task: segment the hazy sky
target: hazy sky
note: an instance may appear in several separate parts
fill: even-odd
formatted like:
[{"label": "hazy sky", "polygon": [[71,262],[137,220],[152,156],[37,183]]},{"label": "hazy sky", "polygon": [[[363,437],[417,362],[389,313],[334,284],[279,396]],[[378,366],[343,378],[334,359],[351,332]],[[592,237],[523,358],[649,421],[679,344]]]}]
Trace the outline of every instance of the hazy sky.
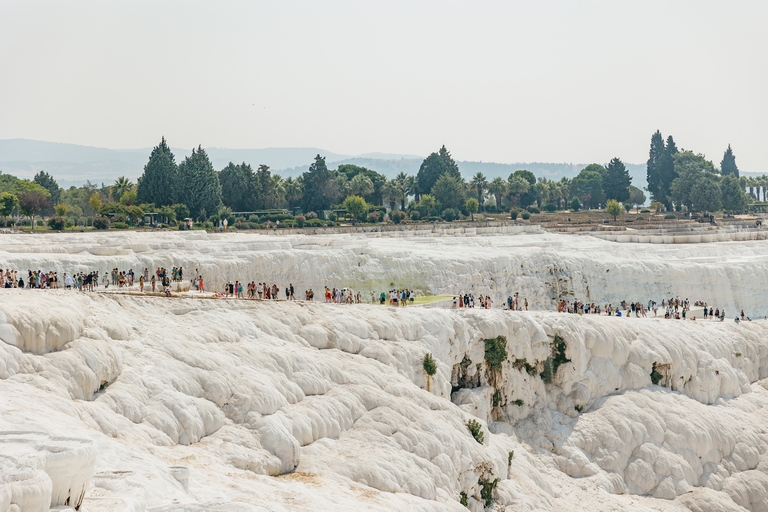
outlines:
[{"label": "hazy sky", "polygon": [[25,138],[115,148],[151,147],[164,135],[172,146],[248,148],[314,146],[349,155],[377,151],[425,155],[445,144],[456,159],[492,161],[605,162],[615,156],[636,164],[647,160],[651,134],[657,129],[674,136],[678,146],[703,153],[718,165],[729,142],[743,171],[768,172],[765,156],[768,125],[768,1],[738,1],[460,1],[156,1],[104,2],[0,0],[0,138]]}]

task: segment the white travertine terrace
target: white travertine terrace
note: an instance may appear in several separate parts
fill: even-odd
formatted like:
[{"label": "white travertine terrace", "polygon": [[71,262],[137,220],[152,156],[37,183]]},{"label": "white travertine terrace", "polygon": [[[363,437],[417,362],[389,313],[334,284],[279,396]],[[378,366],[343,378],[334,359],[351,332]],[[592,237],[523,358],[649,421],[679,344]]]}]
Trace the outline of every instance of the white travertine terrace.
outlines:
[{"label": "white travertine terrace", "polygon": [[[457,310],[129,296],[58,291],[0,290],[0,512],[82,505],[79,510],[220,511],[373,510],[462,511],[461,492],[470,510],[481,511],[481,483],[498,480],[490,510],[627,510],[762,511],[768,504],[768,322],[681,321],[570,315],[547,311]],[[709,244],[693,255],[690,246],[636,246],[562,234],[452,238],[282,238],[247,235],[119,235],[96,236],[3,238],[4,266],[91,268],[197,265],[207,273],[257,270],[278,279],[299,277],[313,265],[315,278],[363,283],[363,266],[380,282],[402,271],[432,292],[485,284],[531,291],[529,297],[545,297],[546,285],[535,283],[552,263],[576,293],[618,293],[621,289],[647,293],[672,284],[705,293],[713,283],[735,281],[722,292],[722,303],[760,305],[764,242]],[[506,336],[508,357],[497,372],[486,367],[484,339]],[[566,359],[548,384],[541,378],[555,334],[566,342]],[[485,442],[478,445],[464,424],[474,418],[481,423]],[[428,381],[421,362],[427,351],[437,360],[437,373]],[[122,255],[96,256],[91,252],[120,243]],[[662,378],[657,386],[650,381],[654,363]],[[366,258],[344,270],[362,252]],[[492,280],[506,274],[510,285]]]}]

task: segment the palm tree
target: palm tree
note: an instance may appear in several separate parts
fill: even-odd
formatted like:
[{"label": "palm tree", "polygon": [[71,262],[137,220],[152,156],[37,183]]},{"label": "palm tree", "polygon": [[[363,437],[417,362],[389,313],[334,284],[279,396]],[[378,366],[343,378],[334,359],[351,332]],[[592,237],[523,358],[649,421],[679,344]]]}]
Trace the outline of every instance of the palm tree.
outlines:
[{"label": "palm tree", "polygon": [[382,199],[387,198],[389,201],[391,211],[395,211],[396,207],[396,203],[397,199],[401,197],[401,189],[397,179],[396,179],[386,181],[382,187]]},{"label": "palm tree", "polygon": [[546,199],[548,188],[546,184],[543,180],[546,180],[546,178],[539,178],[539,180],[535,183],[533,187],[536,193],[536,198],[537,206],[541,209],[543,199]]},{"label": "palm tree", "polygon": [[289,204],[289,207],[299,201],[303,196],[303,183],[300,177],[296,179],[289,177],[284,180],[282,184],[286,200]]},{"label": "palm tree", "polygon": [[509,181],[508,191],[511,200],[514,195],[515,200],[515,204],[519,204],[520,196],[528,191],[530,187],[530,183],[526,179],[521,176],[513,176]]},{"label": "palm tree", "polygon": [[350,195],[354,195],[362,197],[368,196],[374,192],[374,185],[370,178],[362,174],[356,174],[349,182],[348,191]]},{"label": "palm tree", "polygon": [[749,194],[754,202],[755,199],[756,201],[755,188],[757,185],[757,179],[753,177],[748,177],[746,181],[747,186],[749,189]]},{"label": "palm tree", "polygon": [[394,180],[397,184],[398,189],[400,193],[401,210],[405,210],[405,204],[409,195],[413,195],[416,191],[416,181],[414,176],[409,176],[402,172],[396,176]]},{"label": "palm tree", "polygon": [[477,172],[472,178],[470,185],[473,190],[476,191],[477,195],[478,203],[479,207],[482,207],[483,203],[483,194],[488,185],[488,183],[484,175],[480,172]]},{"label": "palm tree", "polygon": [[505,180],[501,177],[497,177],[492,180],[488,186],[488,190],[491,195],[495,196],[496,204],[498,210],[501,210],[502,206],[502,197],[507,194],[507,184]]},{"label": "palm tree", "polygon": [[285,197],[285,193],[284,182],[281,176],[274,174],[271,176],[270,193],[268,195],[270,207],[280,207],[282,202]]},{"label": "palm tree", "polygon": [[133,188],[134,185],[128,179],[122,176],[116,180],[111,188],[111,196],[114,201],[119,201],[126,192],[130,192]]}]

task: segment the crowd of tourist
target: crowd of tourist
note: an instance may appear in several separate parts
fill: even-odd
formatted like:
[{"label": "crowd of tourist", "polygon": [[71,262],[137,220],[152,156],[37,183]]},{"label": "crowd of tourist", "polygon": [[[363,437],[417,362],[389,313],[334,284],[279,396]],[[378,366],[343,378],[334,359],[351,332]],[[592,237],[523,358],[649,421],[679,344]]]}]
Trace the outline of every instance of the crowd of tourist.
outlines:
[{"label": "crowd of tourist", "polygon": [[[666,319],[696,320],[699,315],[705,320],[715,320],[724,321],[726,317],[725,309],[715,308],[703,301],[691,301],[677,297],[662,299],[660,304],[653,300],[632,302],[622,301],[618,305],[589,302],[561,300],[557,301],[557,311],[563,313],[609,315],[607,316],[646,318],[652,312],[654,317],[662,316]],[[63,288],[82,292],[93,291],[99,287],[100,274],[98,270],[59,275],[57,271],[28,270],[26,273],[8,269],[0,270],[0,282],[4,288],[49,289]],[[139,292],[161,292],[167,296],[171,296],[171,283],[185,280],[183,268],[173,266],[170,271],[160,266],[153,272],[146,268],[137,276],[133,269],[121,270],[114,268],[103,275],[101,282],[102,287],[133,288],[138,282]],[[215,296],[223,298],[296,301],[296,291],[292,282],[282,290],[277,284],[270,285],[265,282],[239,282],[227,281],[222,292],[214,292]],[[393,289],[386,292],[370,292],[371,304],[403,306],[414,303],[415,291],[411,289]],[[359,304],[363,302],[362,293],[347,287],[340,288],[324,286],[322,296],[326,303],[345,304]],[[492,309],[493,301],[490,296],[481,294],[476,297],[473,293],[461,293],[453,297],[452,308],[473,308]],[[522,298],[516,293],[502,302],[502,309],[512,311],[527,311],[529,307],[528,298]],[[196,269],[195,276],[190,281],[192,287],[201,293],[206,292],[202,275]],[[311,289],[304,290],[303,301],[314,301],[315,292]],[[751,319],[742,312],[733,319],[737,322]]]}]

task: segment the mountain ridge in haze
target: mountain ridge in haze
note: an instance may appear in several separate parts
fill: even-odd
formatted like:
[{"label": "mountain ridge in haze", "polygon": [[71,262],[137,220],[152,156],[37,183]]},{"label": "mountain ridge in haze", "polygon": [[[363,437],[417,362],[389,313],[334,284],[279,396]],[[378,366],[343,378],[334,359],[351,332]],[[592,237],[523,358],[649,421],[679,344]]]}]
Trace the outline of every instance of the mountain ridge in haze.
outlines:
[{"label": "mountain ridge in haze", "polygon": [[[121,175],[135,181],[141,174],[153,148],[123,149],[111,149],[89,146],[22,139],[0,139],[0,172],[30,179],[41,170],[51,174],[62,186],[81,185],[87,181],[109,184]],[[375,152],[358,155],[349,155],[327,151],[320,148],[284,148],[238,149],[210,147],[205,149],[215,169],[219,170],[227,165],[230,161],[235,163],[246,162],[256,168],[261,164],[269,165],[272,170],[284,177],[297,177],[307,170],[317,154],[325,157],[329,169],[345,163],[369,168],[391,178],[402,172],[413,175],[417,173],[423,157],[416,155]],[[505,179],[515,170],[526,169],[539,176],[554,180],[564,177],[575,177],[587,164],[530,162],[526,163],[502,163],[475,161],[457,161],[462,175],[468,179],[477,172],[482,172],[489,181],[498,176]],[[645,187],[645,164],[625,164],[629,170],[635,185]],[[172,148],[178,164],[191,153],[191,149]]]}]

